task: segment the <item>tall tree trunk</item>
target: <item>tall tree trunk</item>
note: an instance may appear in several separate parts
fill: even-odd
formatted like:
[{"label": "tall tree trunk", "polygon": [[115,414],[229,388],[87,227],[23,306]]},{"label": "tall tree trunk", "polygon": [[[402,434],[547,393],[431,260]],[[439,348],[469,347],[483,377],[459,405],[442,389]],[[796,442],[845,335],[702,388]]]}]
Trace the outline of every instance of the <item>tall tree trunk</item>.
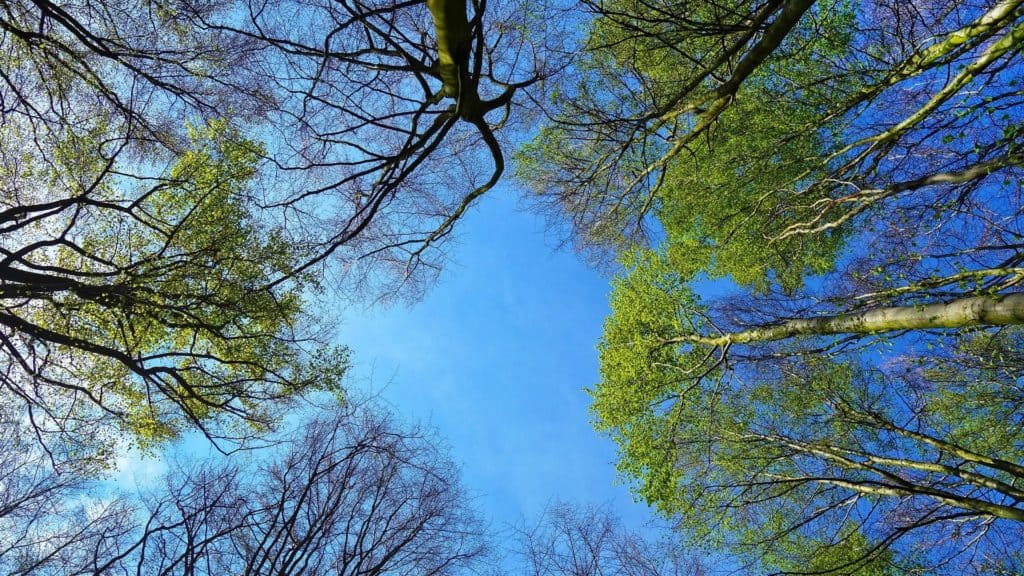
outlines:
[{"label": "tall tree trunk", "polygon": [[468,73],[468,66],[471,30],[467,17],[467,9],[466,0],[426,0],[434,22],[438,51],[438,72],[443,84],[442,92],[445,97],[459,98],[464,78]]},{"label": "tall tree trunk", "polygon": [[735,343],[746,343],[779,340],[801,335],[865,334],[902,330],[952,328],[981,325],[995,326],[1024,324],[1024,292],[1010,294],[975,296],[921,306],[884,307],[857,313],[789,320],[777,325],[759,327],[715,336],[685,335],[670,339],[670,343],[690,342],[715,346],[723,346]]}]

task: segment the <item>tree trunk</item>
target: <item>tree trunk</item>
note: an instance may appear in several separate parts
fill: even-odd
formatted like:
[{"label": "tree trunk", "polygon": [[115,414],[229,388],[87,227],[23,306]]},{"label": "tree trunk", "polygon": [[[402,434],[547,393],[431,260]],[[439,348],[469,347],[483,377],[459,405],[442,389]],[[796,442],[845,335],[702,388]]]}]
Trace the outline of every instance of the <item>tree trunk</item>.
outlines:
[{"label": "tree trunk", "polygon": [[466,0],[428,0],[427,4],[434,21],[438,51],[438,71],[443,83],[442,93],[445,97],[459,98],[462,76],[466,75],[470,44],[470,28],[467,16]]},{"label": "tree trunk", "polygon": [[779,325],[759,327],[715,336],[686,335],[668,340],[673,343],[690,342],[715,346],[724,346],[730,344],[780,340],[801,335],[866,334],[901,330],[954,328],[981,325],[995,326],[1024,324],[1024,292],[1010,294],[975,296],[921,306],[884,307],[857,313],[813,318],[788,320]]}]

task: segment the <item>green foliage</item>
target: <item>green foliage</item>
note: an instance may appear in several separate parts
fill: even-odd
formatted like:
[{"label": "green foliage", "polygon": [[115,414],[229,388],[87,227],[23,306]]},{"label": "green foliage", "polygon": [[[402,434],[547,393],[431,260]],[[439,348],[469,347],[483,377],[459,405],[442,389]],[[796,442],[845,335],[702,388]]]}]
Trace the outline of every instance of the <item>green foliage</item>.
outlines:
[{"label": "green foliage", "polygon": [[1024,377],[1024,331],[1018,326],[994,332],[979,332],[952,343],[953,350],[940,350],[916,361],[923,376],[934,388],[927,405],[923,407],[924,416],[933,427],[944,430],[944,438],[950,442],[981,454],[1014,455],[1024,451],[1024,440],[1021,436],[1020,425],[1024,420],[1024,392],[1021,388]]},{"label": "green foliage", "polygon": [[[618,0],[601,4],[601,15],[593,22],[575,79],[553,99],[554,108],[565,113],[564,121],[548,125],[518,153],[518,178],[570,218],[583,248],[609,248],[616,253],[630,246],[647,227],[645,220],[653,213],[666,234],[670,260],[687,280],[702,274],[733,278],[737,283],[764,291],[776,284],[791,292],[802,285],[804,276],[830,271],[847,232],[841,229],[814,236],[780,237],[788,223],[813,216],[812,204],[829,193],[815,183],[830,167],[826,158],[836,148],[839,129],[831,107],[840,94],[856,94],[863,84],[859,77],[845,77],[838,83],[833,64],[851,51],[856,8],[846,0],[818,3],[757,70],[742,83],[721,114],[681,152],[659,165],[671,146],[704,120],[705,108],[722,98],[717,91],[744,53],[722,53],[732,42],[741,42],[749,15],[764,7],[755,2],[738,1],[725,3]],[[709,74],[705,67],[721,59],[722,69]]]},{"label": "green foliage", "polygon": [[[845,574],[893,574],[922,569],[947,551],[921,557],[913,548],[893,549],[886,543],[908,525],[930,530],[935,517],[949,514],[958,525],[950,549],[981,537],[990,529],[986,516],[956,521],[958,514],[980,512],[978,501],[1007,502],[1009,486],[1019,481],[1011,471],[964,463],[964,456],[1013,458],[1024,446],[1020,430],[1022,400],[1016,391],[1021,378],[1017,330],[978,335],[948,354],[921,357],[907,365],[878,369],[851,357],[841,361],[814,355],[786,357],[786,348],[776,349],[778,360],[755,365],[717,363],[719,351],[678,338],[707,329],[701,319],[707,313],[665,254],[644,251],[631,254],[625,274],[616,278],[600,351],[601,380],[591,392],[596,428],[610,436],[619,447],[619,471],[639,497],[673,519],[692,545],[723,550],[771,570],[802,572],[808,568]],[[999,523],[991,530],[1013,529]],[[939,437],[947,446],[927,440]]]},{"label": "green foliage", "polygon": [[816,174],[817,155],[828,147],[819,133],[807,128],[814,125],[814,115],[805,108],[780,102],[768,107],[762,103],[772,95],[751,90],[724,113],[709,136],[686,157],[680,158],[668,168],[659,202],[658,217],[666,232],[670,260],[688,280],[704,273],[712,277],[728,276],[740,284],[766,291],[773,280],[789,291],[799,288],[807,274],[822,274],[831,268],[843,236],[837,233],[772,240],[782,232],[783,222],[807,215],[786,206],[803,205],[816,199],[804,185]]},{"label": "green foliage", "polygon": [[788,573],[831,574],[841,574],[845,576],[896,576],[916,572],[903,566],[892,563],[893,553],[887,549],[871,543],[861,532],[854,531],[846,534],[841,534],[833,541],[822,541],[811,538],[801,537],[785,541],[780,548],[766,559],[767,564],[779,567],[780,571]]},{"label": "green foliage", "polygon": [[601,383],[590,392],[593,398],[592,411],[597,429],[610,434],[620,447],[619,469],[626,477],[638,482],[637,493],[669,514],[678,506],[676,489],[685,471],[678,466],[673,440],[677,422],[691,420],[694,410],[699,411],[704,407],[691,404],[691,398],[702,403],[702,395],[693,395],[686,389],[687,379],[683,376],[687,370],[699,370],[699,350],[685,351],[665,340],[679,334],[692,320],[688,314],[696,305],[681,276],[672,269],[662,254],[640,250],[632,255],[628,267],[630,272],[615,279],[611,296],[611,314],[605,322],[604,336],[598,348],[601,370]]},{"label": "green foliage", "polygon": [[[580,249],[611,250],[625,265],[614,286],[600,351],[601,379],[591,392],[595,425],[619,446],[619,469],[639,497],[674,519],[692,541],[737,555],[758,569],[859,574],[971,570],[981,573],[1009,558],[999,541],[1020,541],[1022,420],[1020,338],[1016,330],[866,334],[829,336],[846,319],[875,318],[971,296],[1019,290],[1019,277],[1004,268],[1021,263],[1017,139],[1020,110],[1020,53],[1002,52],[1020,33],[1020,7],[1012,3],[983,4],[833,1],[805,3],[610,0],[591,4],[597,14],[578,62],[551,102],[551,122],[521,151],[519,174],[545,207],[566,215]],[[697,295],[708,278],[733,281],[732,294]]]},{"label": "green foliage", "polygon": [[82,184],[76,193],[87,199],[81,213],[68,223],[73,242],[61,243],[47,255],[54,269],[67,272],[53,280],[59,291],[37,303],[24,317],[38,336],[49,341],[58,361],[41,368],[47,379],[72,384],[86,393],[144,448],[150,448],[195,425],[211,432],[238,416],[259,431],[274,422],[274,414],[288,398],[315,389],[339,394],[348,356],[344,349],[317,349],[311,338],[316,321],[304,315],[305,296],[318,288],[313,276],[291,273],[308,254],[281,230],[262,221],[248,190],[263,151],[221,120],[202,126],[188,128],[192,146],[181,154],[154,186],[139,180],[121,181],[105,172],[105,161],[94,153],[104,130],[72,135],[55,147],[50,184],[73,178]]}]

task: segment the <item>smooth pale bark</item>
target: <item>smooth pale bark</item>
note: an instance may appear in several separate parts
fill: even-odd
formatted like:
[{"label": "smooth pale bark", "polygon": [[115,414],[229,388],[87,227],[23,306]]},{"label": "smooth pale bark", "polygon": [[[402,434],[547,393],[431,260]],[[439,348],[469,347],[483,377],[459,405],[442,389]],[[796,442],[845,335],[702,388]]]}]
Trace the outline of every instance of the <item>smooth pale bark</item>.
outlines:
[{"label": "smooth pale bark", "polygon": [[1024,466],[1003,459],[995,458],[974,452],[945,440],[928,435],[918,431],[898,426],[874,413],[859,411],[840,399],[838,405],[847,418],[863,418],[867,422],[872,423],[897,434],[903,435],[929,445],[943,452],[951,454],[968,462],[1004,472],[1011,475],[1024,479]]},{"label": "smooth pale bark", "polygon": [[687,335],[667,340],[671,343],[690,342],[715,346],[725,346],[729,344],[779,340],[802,335],[866,334],[902,330],[939,329],[983,325],[998,326],[1024,324],[1024,292],[1011,294],[978,296],[919,306],[883,307],[858,313],[790,320],[777,325],[754,328],[713,337],[694,335]]},{"label": "smooth pale bark", "polygon": [[[811,208],[819,208],[818,214],[808,222],[801,222],[790,225],[780,234],[772,238],[773,242],[785,239],[796,234],[816,234],[837,228],[856,216],[862,213],[878,202],[903,193],[937,185],[962,184],[981,179],[995,172],[1008,167],[1024,165],[1024,154],[1018,152],[1008,154],[973,166],[959,172],[937,172],[911,180],[897,183],[880,189],[864,189],[840,199],[828,198],[815,202]],[[822,221],[832,209],[846,204],[855,204],[848,211],[830,220]],[[965,272],[958,275],[965,277],[979,272]]]},{"label": "smooth pale bark", "polygon": [[[811,481],[841,486],[865,494],[889,496],[920,496],[932,498],[946,505],[1018,521],[1024,521],[1024,510],[944,490],[940,485],[916,484],[903,474],[879,467],[886,466],[946,474],[951,477],[958,477],[974,485],[999,492],[1019,501],[1024,492],[1010,484],[967,470],[945,466],[939,463],[918,462],[911,460],[879,457],[846,449],[803,442],[779,436],[751,434],[749,438],[771,442],[828,460],[846,469],[859,469],[876,477],[858,480],[822,477]],[[854,459],[855,455],[862,457],[863,461]]]},{"label": "smooth pale bark", "polygon": [[1018,521],[1024,521],[1024,510],[985,501],[980,499],[950,494],[942,491],[925,488],[892,486],[875,484],[870,482],[861,482],[832,478],[816,478],[810,477],[794,479],[800,481],[805,481],[832,485],[848,489],[852,491],[867,495],[895,497],[929,497],[945,505],[1006,519]]},{"label": "smooth pale bark", "polygon": [[[855,166],[885,143],[894,141],[930,116],[940,106],[960,92],[973,80],[985,72],[988,67],[996,63],[1007,53],[1013,54],[1024,41],[1024,24],[1019,24],[989,46],[975,61],[965,67],[940,90],[932,96],[930,100],[904,120],[882,132],[849,144],[841,150],[832,154],[833,158],[864,144],[870,144],[845,164],[846,168]],[[950,40],[961,43],[966,42],[968,38],[958,37]]]}]

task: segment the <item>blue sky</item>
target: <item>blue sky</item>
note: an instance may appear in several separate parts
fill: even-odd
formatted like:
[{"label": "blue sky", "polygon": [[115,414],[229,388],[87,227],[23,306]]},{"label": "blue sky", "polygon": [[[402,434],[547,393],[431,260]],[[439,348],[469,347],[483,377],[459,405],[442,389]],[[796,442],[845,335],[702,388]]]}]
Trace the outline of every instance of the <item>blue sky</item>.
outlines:
[{"label": "blue sky", "polygon": [[[570,250],[556,250],[556,239],[546,232],[542,218],[518,208],[518,193],[505,185],[491,192],[459,223],[457,242],[450,246],[451,259],[439,281],[421,301],[405,306],[367,308],[358,302],[341,311],[338,340],[352,349],[354,367],[348,382],[355,396],[378,395],[403,421],[427,423],[449,445],[451,457],[461,468],[466,489],[477,498],[477,508],[497,533],[510,524],[535,523],[546,505],[555,499],[609,505],[629,528],[642,529],[652,520],[646,505],[634,503],[626,486],[616,483],[614,444],[591,429],[588,411],[589,401],[584,389],[598,381],[596,346],[608,308],[609,279],[586,267]],[[162,461],[123,452],[113,482],[129,490],[149,484],[166,469]],[[188,437],[170,452],[200,458],[215,456],[203,439]]]},{"label": "blue sky", "polygon": [[516,192],[506,187],[490,192],[460,224],[457,244],[450,247],[451,260],[440,280],[421,301],[410,306],[368,310],[355,307],[344,312],[339,338],[354,350],[353,385],[365,391],[377,391],[402,417],[429,423],[449,442],[453,459],[461,465],[466,487],[479,497],[479,509],[496,525],[534,519],[551,499],[610,504],[629,526],[638,527],[647,519],[647,506],[633,503],[626,487],[615,483],[613,443],[595,433],[589,424],[587,388],[597,381],[596,345],[608,307],[608,279],[583,265],[570,250],[557,250],[540,217],[518,209]]}]

